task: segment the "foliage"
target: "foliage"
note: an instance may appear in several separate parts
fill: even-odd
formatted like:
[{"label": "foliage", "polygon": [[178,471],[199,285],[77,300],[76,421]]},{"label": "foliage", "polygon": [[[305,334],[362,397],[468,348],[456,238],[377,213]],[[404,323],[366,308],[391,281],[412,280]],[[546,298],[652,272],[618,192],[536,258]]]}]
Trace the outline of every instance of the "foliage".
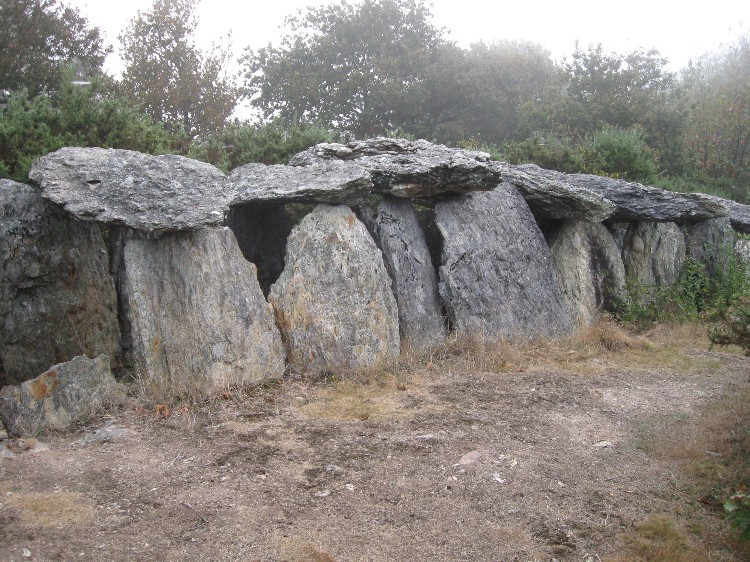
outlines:
[{"label": "foliage", "polygon": [[658,163],[653,151],[646,143],[643,133],[638,128],[622,129],[615,127],[605,126],[604,128],[587,137],[578,148],[577,153],[581,168],[583,172],[647,183],[653,181],[658,171]]},{"label": "foliage", "polygon": [[750,296],[746,295],[742,295],[733,300],[732,305],[727,309],[721,313],[721,317],[719,325],[710,332],[709,336],[713,345],[738,345],[745,351],[746,355],[750,356]]},{"label": "foliage", "polygon": [[729,249],[720,261],[723,265],[710,273],[704,264],[688,257],[683,263],[677,280],[669,286],[661,287],[655,292],[632,279],[627,282],[625,294],[616,304],[616,315],[619,320],[635,327],[644,327],[658,321],[680,322],[701,319],[711,320],[726,314],[731,304],[739,299],[750,298],[750,278],[745,264]]},{"label": "foliage", "polygon": [[552,60],[549,51],[540,45],[523,41],[503,41],[489,44],[481,43],[472,45],[465,55],[464,70],[460,86],[463,96],[456,110],[465,124],[465,129],[472,137],[496,144],[527,138],[531,133],[526,115],[536,106],[543,104],[561,88],[563,75]]},{"label": "foliage", "polygon": [[[460,70],[460,60],[451,60],[454,48],[444,40],[442,32],[430,22],[431,13],[423,0],[368,0],[355,4],[343,0],[340,4],[309,8],[286,21],[292,32],[283,37],[279,47],[268,46],[257,51],[248,50],[243,60],[246,67],[246,94],[267,118],[280,117],[289,121],[301,120],[315,122],[360,136],[373,136],[398,127],[417,128],[429,121],[433,128],[439,119],[436,115],[444,104],[451,105],[443,96],[452,90],[438,87],[442,80],[450,77],[453,69]],[[449,69],[441,61],[452,62]]]},{"label": "foliage", "polygon": [[123,47],[123,56],[126,66],[122,80],[122,91],[129,98],[142,106],[145,113],[153,119],[167,124],[173,131],[182,131],[191,137],[213,133],[222,128],[236,106],[239,91],[225,71],[230,56],[228,48],[215,46],[209,54],[202,53],[195,45],[193,38],[197,24],[195,9],[198,0],[154,0],[151,9],[134,17],[120,37]]},{"label": "foliage", "polygon": [[744,488],[739,490],[726,501],[724,505],[724,509],[728,517],[734,526],[740,530],[742,539],[746,541],[750,541],[750,494]]},{"label": "foliage", "polygon": [[149,153],[164,152],[168,150],[173,139],[161,125],[157,124],[109,91],[105,82],[96,78],[90,86],[76,86],[71,84],[69,72],[64,74],[57,92],[53,94],[43,93],[31,98],[24,89],[10,96],[7,108],[0,113],[0,175],[22,182],[27,180],[30,167],[34,159],[64,146],[96,146],[131,149]]},{"label": "foliage", "polygon": [[711,177],[728,177],[745,185],[750,184],[750,89],[747,84],[750,77],[750,34],[739,39],[736,44],[728,46],[721,52],[704,56],[686,69],[683,78],[686,89],[685,103],[690,111],[685,133],[686,143],[697,160],[698,167]]},{"label": "foliage", "polygon": [[316,144],[333,140],[330,133],[321,127],[309,124],[289,124],[276,120],[258,126],[236,121],[230,124],[219,132],[191,145],[188,156],[211,163],[227,172],[241,165],[252,162],[258,162],[268,164],[285,164],[291,156]]},{"label": "foliage", "polygon": [[99,71],[106,55],[111,51],[111,47],[105,48],[98,29],[89,27],[88,21],[82,17],[77,9],[66,6],[57,0],[0,0],[0,79],[0,88],[15,91],[25,89],[33,96],[58,84],[61,65],[74,63],[82,76],[91,76]]}]

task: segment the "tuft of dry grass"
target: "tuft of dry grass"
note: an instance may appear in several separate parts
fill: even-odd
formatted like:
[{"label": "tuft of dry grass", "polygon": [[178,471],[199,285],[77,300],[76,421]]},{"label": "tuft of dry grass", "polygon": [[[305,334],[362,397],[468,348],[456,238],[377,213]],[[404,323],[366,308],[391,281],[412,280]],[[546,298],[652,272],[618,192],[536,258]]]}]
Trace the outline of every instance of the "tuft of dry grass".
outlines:
[{"label": "tuft of dry grass", "polygon": [[23,523],[32,527],[63,527],[83,525],[88,523],[96,517],[96,509],[86,498],[75,492],[41,493],[35,492],[29,493],[17,492],[7,495],[5,503],[18,511],[18,516]]},{"label": "tuft of dry grass", "polygon": [[653,516],[645,521],[635,525],[633,532],[619,536],[623,544],[622,553],[616,557],[606,558],[604,562],[706,562],[711,559],[703,546],[692,541],[670,516]]}]

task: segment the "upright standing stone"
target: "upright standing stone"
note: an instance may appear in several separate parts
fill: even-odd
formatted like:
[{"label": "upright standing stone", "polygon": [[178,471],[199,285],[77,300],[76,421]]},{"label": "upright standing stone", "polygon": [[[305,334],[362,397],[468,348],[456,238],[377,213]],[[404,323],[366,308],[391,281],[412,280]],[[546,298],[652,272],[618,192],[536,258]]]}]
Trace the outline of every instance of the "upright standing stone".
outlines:
[{"label": "upright standing stone", "polygon": [[572,319],[580,326],[590,325],[598,319],[602,310],[611,310],[617,298],[623,296],[625,287],[625,271],[619,248],[609,231],[601,224],[578,221],[566,221],[550,238],[550,247],[561,285],[563,295]]},{"label": "upright standing stone", "polygon": [[640,222],[631,224],[625,236],[623,251],[624,263],[628,277],[643,286],[648,294],[654,296],[658,288],[669,286],[678,278],[681,267],[686,255],[686,249],[684,235],[676,224],[668,223]]},{"label": "upright standing stone", "polygon": [[269,298],[275,309],[277,321],[288,347],[290,365],[300,370],[315,372],[370,368],[397,356],[400,349],[397,305],[391,289],[391,282],[384,265],[382,255],[364,226],[347,206],[319,205],[293,229],[288,240],[284,271],[278,281],[272,286]]},{"label": "upright standing stone", "polygon": [[735,235],[728,217],[724,217],[695,223],[685,224],[682,229],[685,236],[686,250],[689,257],[698,262],[704,264],[709,274],[726,273],[729,260],[733,258]]},{"label": "upright standing stone", "polygon": [[440,340],[445,335],[445,321],[442,313],[436,273],[431,261],[426,241],[411,202],[407,200],[387,198],[378,205],[375,226],[376,235],[384,257],[385,265],[392,280],[398,306],[400,331],[403,339],[417,346],[433,343]]},{"label": "upright standing stone", "polygon": [[36,188],[6,180],[0,180],[0,367],[0,385],[16,383],[33,378],[54,364],[67,361],[78,355],[116,355],[119,350],[119,332],[117,320],[117,297],[108,270],[108,260],[104,240],[97,225],[72,219],[54,205],[44,200]]},{"label": "upright standing stone", "polygon": [[509,338],[543,336],[559,336],[570,331],[571,323],[568,311],[564,303],[549,249],[525,201],[514,187],[508,184],[502,184],[491,192],[466,195],[436,204],[436,222],[443,238],[443,263],[440,269],[440,291],[453,327],[459,332]]},{"label": "upright standing stone", "polygon": [[219,387],[231,384],[255,383],[268,376],[277,377],[283,375],[285,355],[280,335],[274,323],[271,309],[264,299],[256,279],[255,267],[243,258],[232,232],[227,228],[214,228],[195,232],[167,234],[157,240],[132,238],[126,241],[124,251],[126,296],[128,300],[135,356],[142,364],[150,381],[155,384],[180,389]]}]

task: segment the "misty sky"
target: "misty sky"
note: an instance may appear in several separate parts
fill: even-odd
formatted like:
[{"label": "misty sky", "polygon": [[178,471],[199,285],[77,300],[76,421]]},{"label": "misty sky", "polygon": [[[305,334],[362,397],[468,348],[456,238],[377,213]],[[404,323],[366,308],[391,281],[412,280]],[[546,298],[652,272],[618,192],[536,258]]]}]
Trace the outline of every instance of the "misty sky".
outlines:
[{"label": "misty sky", "polygon": [[[472,0],[434,0],[433,9],[436,24],[448,29],[450,37],[464,47],[480,40],[490,42],[496,39],[526,39],[545,45],[557,61],[572,54],[576,39],[583,45],[602,43],[606,51],[628,52],[639,47],[656,48],[669,59],[673,70],[678,70],[687,64],[688,60],[733,40],[739,35],[748,31],[750,8],[746,2],[721,0],[698,4],[655,0],[635,0],[607,3],[600,0],[569,0],[565,2],[542,0],[515,0],[511,2]],[[331,3],[308,0],[203,0],[199,6],[199,44],[207,46],[215,39],[231,31],[233,48],[239,54],[247,45],[257,48],[275,40],[281,35],[284,17],[307,5]],[[126,2],[113,2],[109,0],[64,0],[69,4],[78,7],[92,25],[98,26],[105,33],[106,41],[118,48],[117,36],[139,9],[148,10],[152,0],[130,0]],[[106,69],[110,74],[117,74],[122,68],[116,53],[107,60]]]}]

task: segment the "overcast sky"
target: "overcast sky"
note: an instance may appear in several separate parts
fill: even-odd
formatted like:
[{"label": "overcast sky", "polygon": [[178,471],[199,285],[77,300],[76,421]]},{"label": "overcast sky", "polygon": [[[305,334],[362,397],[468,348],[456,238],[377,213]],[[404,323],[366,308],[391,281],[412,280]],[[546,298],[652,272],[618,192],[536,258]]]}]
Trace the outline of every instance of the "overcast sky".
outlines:
[{"label": "overcast sky", "polygon": [[[464,47],[480,40],[526,39],[546,46],[557,61],[571,54],[577,39],[583,47],[601,42],[607,51],[628,52],[639,47],[656,48],[670,60],[672,70],[680,70],[689,60],[732,40],[750,29],[750,2],[738,0],[714,0],[700,3],[687,1],[631,0],[624,2],[605,2],[601,0],[513,0],[509,2],[480,0],[433,0],[434,23],[446,28],[451,38]],[[331,1],[297,0],[202,0],[199,6],[198,42],[207,47],[216,39],[231,32],[234,50],[239,54],[247,45],[256,48],[279,39],[284,17],[305,6],[327,4]],[[122,66],[117,57],[118,35],[138,10],[146,11],[151,5],[151,0],[63,0],[63,2],[78,7],[90,23],[103,31],[107,42],[115,46],[115,54],[108,59],[106,67],[110,74],[120,73]]]}]

